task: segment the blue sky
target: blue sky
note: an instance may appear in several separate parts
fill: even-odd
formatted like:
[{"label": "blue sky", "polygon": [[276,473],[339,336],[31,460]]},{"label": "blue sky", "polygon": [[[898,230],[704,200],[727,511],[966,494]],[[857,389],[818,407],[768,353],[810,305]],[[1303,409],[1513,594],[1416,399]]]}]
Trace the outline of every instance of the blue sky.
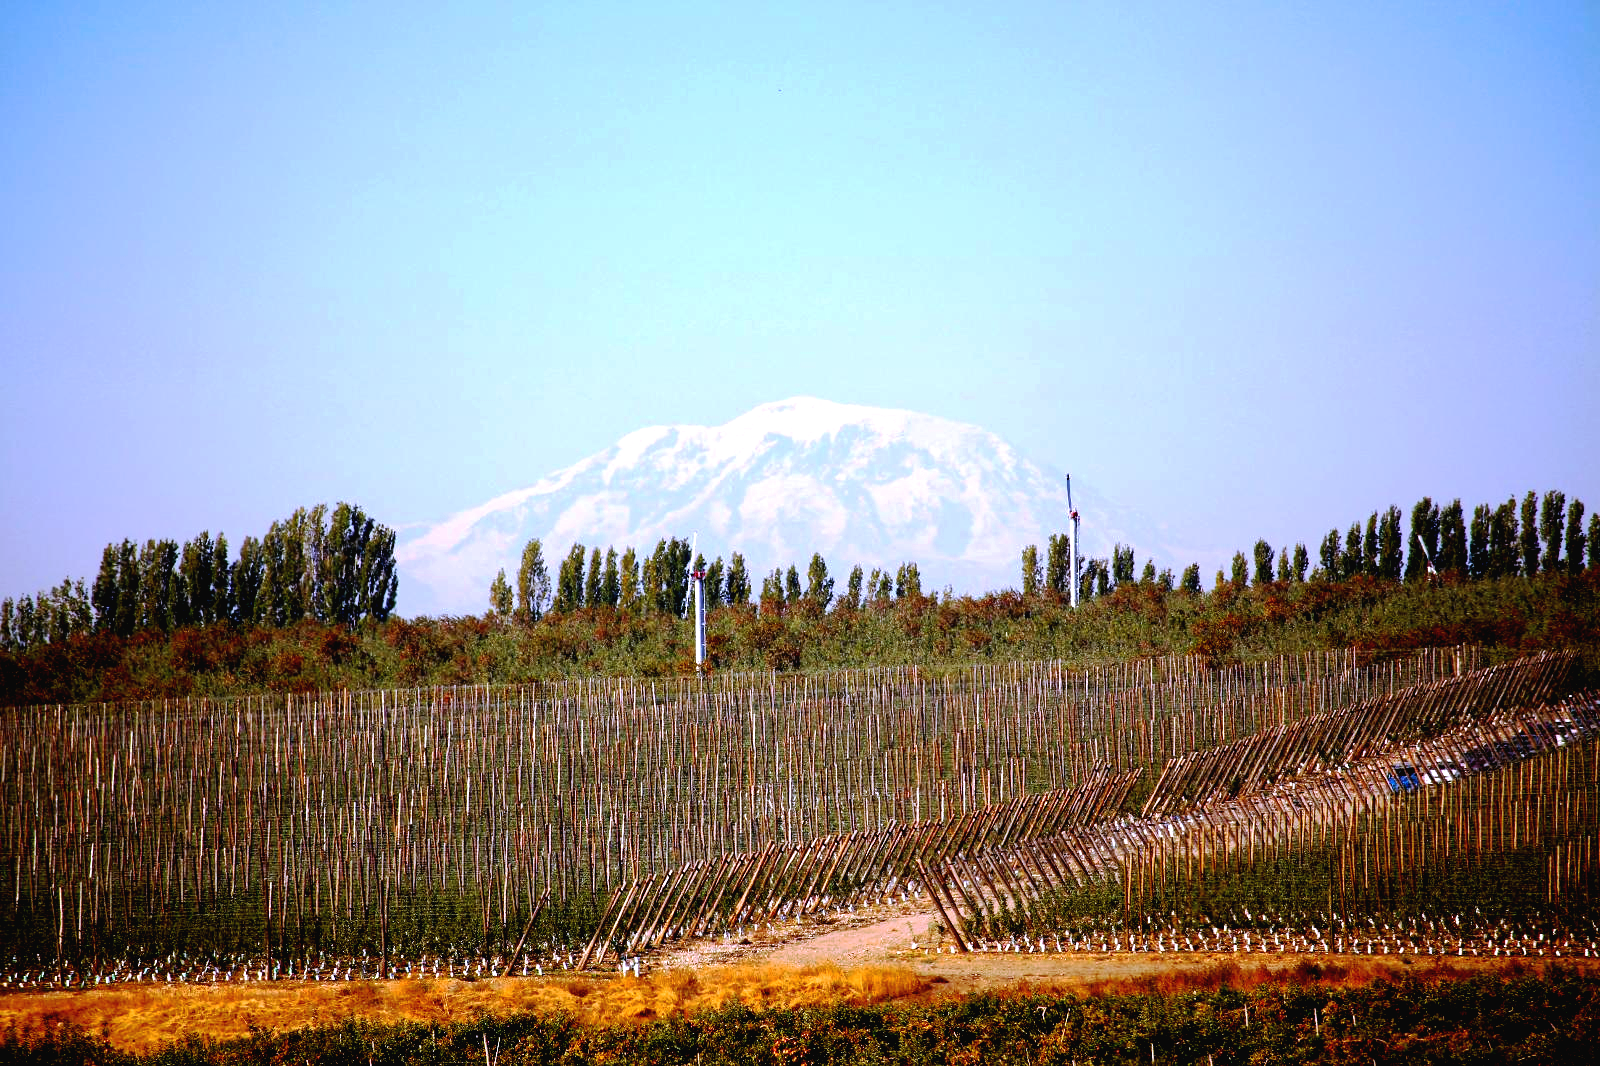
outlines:
[{"label": "blue sky", "polygon": [[1600,7],[1577,4],[998,4],[148,5],[7,5],[0,13],[0,511],[0,595],[18,596],[93,570],[107,541],[225,531],[235,543],[303,504],[349,499],[393,526],[434,521],[569,464],[645,424],[724,422],[759,403],[798,394],[920,410],[985,426],[1113,499],[1225,550],[1305,539],[1421,494],[1477,502],[1557,487],[1600,507]]}]

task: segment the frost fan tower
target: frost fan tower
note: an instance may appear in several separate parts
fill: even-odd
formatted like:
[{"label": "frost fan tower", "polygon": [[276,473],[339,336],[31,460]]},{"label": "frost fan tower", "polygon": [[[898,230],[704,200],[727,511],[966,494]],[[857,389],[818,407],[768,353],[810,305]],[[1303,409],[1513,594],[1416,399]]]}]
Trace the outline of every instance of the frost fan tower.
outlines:
[{"label": "frost fan tower", "polygon": [[1073,507],[1071,497],[1071,481],[1069,473],[1066,480],[1070,522],[1069,533],[1069,594],[1071,607],[1075,609],[1079,606],[1079,557],[1078,552],[1079,512]]},{"label": "frost fan tower", "polygon": [[706,574],[704,567],[696,565],[697,534],[691,537],[689,572],[692,584],[694,625],[694,659],[697,672],[704,670],[706,659],[706,631],[705,627],[706,613],[704,581]]}]

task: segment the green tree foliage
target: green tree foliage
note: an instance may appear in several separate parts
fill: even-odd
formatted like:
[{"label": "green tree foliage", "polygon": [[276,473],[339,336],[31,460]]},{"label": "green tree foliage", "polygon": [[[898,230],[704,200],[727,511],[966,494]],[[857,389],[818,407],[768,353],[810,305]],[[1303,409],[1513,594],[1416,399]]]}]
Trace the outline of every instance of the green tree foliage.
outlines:
[{"label": "green tree foliage", "polygon": [[583,606],[585,556],[587,549],[582,543],[573,545],[559,566],[552,611],[558,613],[572,613]]},{"label": "green tree foliage", "polygon": [[820,553],[814,553],[808,567],[805,599],[821,611],[825,611],[831,606],[834,596],[834,580],[829,574],[827,566]]},{"label": "green tree foliage", "polygon": [[524,624],[535,623],[541,619],[550,604],[550,571],[544,562],[544,544],[539,543],[539,538],[534,538],[522,545],[522,559],[517,568],[517,620]]},{"label": "green tree foliage", "polygon": [[394,558],[395,532],[366,515],[361,508],[342,502],[332,510],[325,529],[320,526],[322,508],[308,512],[319,524],[306,538],[314,547],[314,582],[311,598],[318,620],[348,625],[368,617],[382,621],[393,609],[397,587]]},{"label": "green tree foliage", "polygon": [[1048,540],[1045,582],[1046,588],[1059,595],[1066,596],[1069,590],[1068,585],[1070,578],[1070,537],[1066,534],[1052,534]]},{"label": "green tree foliage", "polygon": [[745,560],[741,553],[733,552],[730,556],[726,584],[726,598],[728,603],[734,605],[744,605],[749,603],[751,586]]},{"label": "green tree foliage", "polygon": [[599,590],[600,604],[614,608],[620,606],[621,580],[618,556],[613,546],[608,546],[604,560],[602,576]]},{"label": "green tree foliage", "polygon": [[1520,518],[1521,522],[1519,543],[1520,553],[1521,573],[1531,576],[1538,572],[1539,560],[1538,499],[1536,493],[1530,490],[1522,501]]},{"label": "green tree foliage", "polygon": [[1272,566],[1273,550],[1269,543],[1263,539],[1258,539],[1253,548],[1255,571],[1255,584],[1262,585],[1270,583],[1273,578]]},{"label": "green tree foliage", "polygon": [[1133,583],[1134,579],[1135,565],[1134,549],[1131,545],[1125,546],[1119,543],[1113,546],[1112,567],[1112,579],[1115,585],[1124,585]]},{"label": "green tree foliage", "polygon": [[1236,552],[1233,557],[1231,571],[1231,582],[1237,588],[1245,588],[1249,582],[1249,559],[1241,552]]},{"label": "green tree foliage", "polygon": [[1351,525],[1346,535],[1344,549],[1341,558],[1342,568],[1339,577],[1346,579],[1356,577],[1366,572],[1366,564],[1361,524],[1357,522]]},{"label": "green tree foliage", "polygon": [[918,565],[914,562],[907,561],[898,568],[895,578],[894,586],[896,599],[917,601],[922,597],[922,590]]},{"label": "green tree foliage", "polygon": [[1545,545],[1541,563],[1542,571],[1554,572],[1562,568],[1562,544],[1565,531],[1566,505],[1565,493],[1550,489],[1543,498],[1540,512],[1539,533]]},{"label": "green tree foliage", "polygon": [[864,588],[864,577],[862,565],[858,564],[852,568],[848,578],[846,590],[843,599],[843,604],[851,610],[855,610],[861,607]]},{"label": "green tree foliage", "polygon": [[1575,498],[1569,503],[1567,516],[1566,535],[1568,571],[1574,574],[1580,573],[1584,567],[1586,548],[1586,539],[1583,522],[1585,507],[1581,500]]},{"label": "green tree foliage", "polygon": [[1374,547],[1375,553],[1369,558],[1376,576],[1397,582],[1402,578],[1403,553],[1401,524],[1403,515],[1398,507],[1391,505],[1378,520]]},{"label": "green tree foliage", "polygon": [[500,568],[490,587],[489,594],[490,611],[493,615],[500,618],[505,618],[509,616],[513,608],[514,601],[512,588],[506,577],[505,570]]},{"label": "green tree foliage", "polygon": [[618,572],[619,587],[618,596],[618,606],[623,612],[631,615],[639,613],[641,608],[641,598],[639,564],[636,551],[631,545],[624,550],[619,563]]},{"label": "green tree foliage", "polygon": [[123,584],[120,567],[120,553],[115,545],[107,544],[103,552],[100,569],[93,586],[92,599],[95,616],[95,630],[102,632],[118,632],[120,592]]},{"label": "green tree foliage", "polygon": [[175,601],[177,597],[177,582],[176,565],[178,557],[178,548],[175,542],[167,539],[158,540],[152,539],[146,542],[139,555],[141,602],[141,627],[169,631],[175,626]]},{"label": "green tree foliage", "polygon": [[260,540],[252,536],[247,536],[241,545],[239,557],[234,574],[232,616],[235,621],[242,623],[251,623],[258,617],[262,598],[262,589],[266,579],[266,564],[265,551]]},{"label": "green tree foliage", "polygon": [[1294,550],[1292,573],[1294,582],[1300,583],[1306,581],[1309,565],[1309,557],[1307,548],[1304,543],[1297,543]]},{"label": "green tree foliage", "polygon": [[776,568],[763,579],[759,605],[761,613],[781,613],[786,601],[782,568]]},{"label": "green tree foliage", "polygon": [[1589,569],[1600,569],[1600,509],[1589,518],[1587,538],[1589,555]]},{"label": "green tree foliage", "polygon": [[1037,546],[1032,543],[1023,548],[1021,559],[1021,572],[1022,594],[1029,599],[1039,594],[1042,581],[1038,550]]},{"label": "green tree foliage", "polygon": [[1276,580],[1286,583],[1291,581],[1293,577],[1291,551],[1287,546],[1279,551],[1276,575]]},{"label": "green tree foliage", "polygon": [[1179,587],[1183,592],[1198,596],[1202,593],[1202,589],[1199,563],[1190,563],[1184,570]]},{"label": "green tree foliage", "polygon": [[895,592],[893,577],[884,569],[874,568],[866,585],[871,592],[871,600],[875,606],[886,606],[891,603]]},{"label": "green tree foliage", "polygon": [[791,563],[785,575],[784,586],[786,602],[792,604],[799,602],[803,594],[802,588],[797,567]]},{"label": "green tree foliage", "polygon": [[179,565],[179,585],[178,612],[180,625],[208,625],[217,620],[214,606],[215,584],[214,580],[215,544],[207,531],[183,545]]},{"label": "green tree foliage", "polygon": [[1516,501],[1513,497],[1496,508],[1491,520],[1489,562],[1486,576],[1492,578],[1511,576],[1519,573],[1519,532]]},{"label": "green tree foliage", "polygon": [[647,563],[644,595],[654,611],[672,617],[684,617],[687,609],[691,547],[689,542],[674,537],[659,542]]},{"label": "green tree foliage", "polygon": [[1147,561],[1141,572],[1140,583],[1146,585],[1152,584],[1156,581],[1157,575],[1157,571],[1153,561]]},{"label": "green tree foliage", "polygon": [[1408,583],[1425,579],[1427,573],[1426,562],[1418,543],[1425,545],[1428,558],[1437,558],[1440,521],[1439,510],[1430,497],[1424,496],[1412,509],[1410,523],[1410,535],[1406,543],[1406,559],[1404,578]]},{"label": "green tree foliage", "polygon": [[1377,512],[1373,512],[1367,521],[1363,543],[1363,573],[1369,576],[1376,576],[1379,568],[1378,561],[1379,538],[1378,533],[1379,520]]},{"label": "green tree foliage", "polygon": [[1344,569],[1340,544],[1340,533],[1336,527],[1324,537],[1319,547],[1319,572],[1325,579],[1336,580],[1342,577]]},{"label": "green tree foliage", "polygon": [[1450,573],[1465,575],[1468,569],[1467,533],[1461,500],[1457,498],[1441,510],[1439,556],[1436,565],[1441,574]]},{"label": "green tree foliage", "polygon": [[708,608],[716,606],[725,602],[725,574],[726,568],[722,558],[719,556],[706,567],[704,582],[706,599]]},{"label": "green tree foliage", "polygon": [[588,606],[603,606],[602,589],[604,578],[603,560],[598,546],[594,546],[590,553],[585,574],[583,593],[583,603]]},{"label": "green tree foliage", "polygon": [[1491,531],[1493,523],[1493,509],[1487,504],[1479,504],[1474,508],[1470,531],[1470,540],[1468,560],[1468,574],[1474,578],[1481,578],[1489,575],[1492,564],[1491,541]]}]

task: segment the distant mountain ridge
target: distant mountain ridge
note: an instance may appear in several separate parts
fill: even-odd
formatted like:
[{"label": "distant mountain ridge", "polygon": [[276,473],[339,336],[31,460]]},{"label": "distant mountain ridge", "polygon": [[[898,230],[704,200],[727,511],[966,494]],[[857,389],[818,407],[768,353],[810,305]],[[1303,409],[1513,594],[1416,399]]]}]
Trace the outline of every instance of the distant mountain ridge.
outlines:
[{"label": "distant mountain ridge", "polygon": [[[488,585],[501,567],[513,577],[525,542],[540,537],[552,570],[573,543],[649,551],[660,538],[696,534],[707,559],[743,553],[754,584],[775,567],[797,565],[803,573],[813,552],[821,552],[840,581],[853,565],[895,567],[907,560],[918,562],[925,589],[977,593],[1019,586],[1021,549],[1067,527],[1066,479],[1019,455],[1007,442],[983,428],[914,412],[797,397],[757,407],[720,426],[659,426],[636,430],[601,452],[406,537],[396,551],[405,614],[479,614],[486,608]],[[1133,543],[1140,560],[1153,555],[1181,568],[1159,532],[1081,484],[1074,485],[1086,557],[1108,556],[1113,542]]]}]

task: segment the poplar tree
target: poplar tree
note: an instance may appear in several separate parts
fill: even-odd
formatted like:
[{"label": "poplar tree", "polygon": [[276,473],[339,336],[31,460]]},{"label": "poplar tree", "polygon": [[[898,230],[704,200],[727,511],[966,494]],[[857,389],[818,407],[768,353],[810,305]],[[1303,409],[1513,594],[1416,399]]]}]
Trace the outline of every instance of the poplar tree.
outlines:
[{"label": "poplar tree", "polygon": [[798,603],[803,594],[798,571],[795,565],[791,564],[786,572],[784,586],[786,603]]},{"label": "poplar tree", "polygon": [[1135,562],[1134,551],[1131,545],[1127,546],[1118,543],[1113,547],[1112,568],[1112,579],[1116,585],[1131,584],[1134,579]]},{"label": "poplar tree", "polygon": [[1377,576],[1389,580],[1398,581],[1402,578],[1403,550],[1401,540],[1402,513],[1398,507],[1391,505],[1378,521],[1374,547],[1375,553],[1368,565]]},{"label": "poplar tree", "polygon": [[1255,572],[1255,584],[1259,586],[1271,583],[1273,576],[1272,570],[1273,550],[1268,542],[1263,539],[1258,539],[1253,548]]},{"label": "poplar tree", "polygon": [[522,551],[515,589],[517,617],[525,624],[530,624],[542,618],[549,604],[551,592],[551,583],[540,540],[532,537],[525,545]]},{"label": "poplar tree", "polygon": [[1052,534],[1048,539],[1045,585],[1049,590],[1064,596],[1069,592],[1068,583],[1070,579],[1070,538],[1065,534]]},{"label": "poplar tree", "polygon": [[806,599],[817,607],[819,611],[825,611],[831,606],[833,599],[834,579],[829,576],[828,569],[824,560],[820,553],[814,553],[808,567],[807,584],[805,595]]},{"label": "poplar tree", "polygon": [[1157,576],[1157,571],[1153,561],[1147,560],[1141,572],[1140,583],[1146,585],[1153,584]]},{"label": "poplar tree", "polygon": [[781,611],[786,602],[783,575],[781,568],[776,568],[763,579],[759,606],[761,612],[764,616],[770,611]]},{"label": "poplar tree", "polygon": [[1521,509],[1521,527],[1520,540],[1522,573],[1527,576],[1532,576],[1538,573],[1539,559],[1538,502],[1536,493],[1530,490],[1523,499]]},{"label": "poplar tree", "polygon": [[105,632],[116,632],[121,583],[120,579],[118,550],[115,545],[108,543],[103,551],[99,572],[92,588],[92,599],[95,615],[95,630]]},{"label": "poplar tree", "polygon": [[586,546],[580,543],[573,545],[559,566],[553,610],[560,613],[569,613],[584,607],[584,577]]},{"label": "poplar tree", "polygon": [[1600,509],[1589,518],[1587,538],[1589,557],[1589,569],[1600,569]]},{"label": "poplar tree", "polygon": [[639,612],[641,603],[639,564],[634,548],[630,545],[626,547],[619,562],[618,575],[619,582],[618,605],[621,610],[630,614]]},{"label": "poplar tree", "polygon": [[843,601],[851,610],[859,609],[862,603],[864,579],[863,570],[861,564],[856,564],[852,569],[849,575]]},{"label": "poplar tree", "polygon": [[1241,552],[1236,552],[1232,561],[1232,584],[1237,588],[1241,589],[1247,586],[1249,582],[1249,559]]},{"label": "poplar tree", "polygon": [[1297,543],[1294,550],[1293,573],[1293,580],[1298,583],[1302,583],[1306,580],[1309,563],[1308,549],[1304,543]]},{"label": "poplar tree", "polygon": [[1033,598],[1038,594],[1041,583],[1041,577],[1037,545],[1029,544],[1022,549],[1021,566],[1022,593],[1025,598]]},{"label": "poplar tree", "polygon": [[1180,584],[1180,590],[1198,596],[1202,591],[1199,563],[1195,562],[1190,564],[1184,569]]},{"label": "poplar tree", "polygon": [[1491,547],[1491,529],[1493,522],[1493,509],[1487,504],[1477,504],[1474,509],[1470,529],[1470,541],[1467,567],[1469,575],[1473,578],[1482,578],[1488,576],[1492,570]]},{"label": "poplar tree", "polygon": [[601,604],[615,608],[620,605],[621,580],[618,557],[614,547],[608,545],[599,592]]},{"label": "poplar tree", "polygon": [[1412,509],[1410,523],[1410,536],[1406,543],[1406,560],[1404,578],[1407,582],[1422,580],[1427,576],[1426,562],[1422,550],[1418,546],[1419,539],[1426,548],[1427,558],[1438,557],[1439,510],[1430,497],[1424,496]]},{"label": "poplar tree", "polygon": [[489,598],[491,613],[495,616],[503,619],[510,615],[513,607],[513,591],[506,577],[505,569],[500,568],[490,587]]},{"label": "poplar tree", "polygon": [[722,558],[719,556],[706,567],[704,582],[706,599],[708,609],[726,602],[724,586],[726,568]]},{"label": "poplar tree", "polygon": [[1581,500],[1574,498],[1568,505],[1566,529],[1567,568],[1569,573],[1576,574],[1582,571],[1584,567],[1586,543],[1583,521],[1585,507]]},{"label": "poplar tree", "polygon": [[1511,577],[1519,572],[1519,534],[1516,499],[1513,497],[1496,508],[1491,518],[1490,539],[1490,564],[1487,577]]},{"label": "poplar tree", "polygon": [[596,545],[589,555],[584,584],[584,604],[588,606],[600,606],[602,602],[602,590],[604,575],[602,556],[599,549]]},{"label": "poplar tree", "polygon": [[1335,528],[1324,537],[1319,549],[1320,572],[1327,580],[1338,580],[1342,575],[1343,567],[1341,559],[1340,538],[1339,531]]},{"label": "poplar tree", "polygon": [[1346,579],[1355,577],[1365,572],[1366,564],[1363,552],[1363,542],[1361,524],[1357,522],[1352,524],[1346,536],[1342,562],[1343,566],[1341,576]]},{"label": "poplar tree", "polygon": [[263,585],[265,581],[265,558],[262,543],[254,536],[247,536],[241,544],[238,561],[234,567],[232,616],[235,621],[242,624],[250,624],[260,617]]},{"label": "poplar tree", "polygon": [[1291,550],[1285,546],[1278,554],[1276,581],[1287,583],[1292,580]]},{"label": "poplar tree", "polygon": [[1379,561],[1379,536],[1378,531],[1379,521],[1377,512],[1373,512],[1369,517],[1366,526],[1363,544],[1363,573],[1369,576],[1377,576],[1380,570]]},{"label": "poplar tree", "polygon": [[751,592],[751,587],[745,560],[741,553],[735,552],[730,555],[726,583],[726,596],[728,604],[737,605],[748,604]]},{"label": "poplar tree", "polygon": [[1562,568],[1562,543],[1565,530],[1566,506],[1565,494],[1558,490],[1548,490],[1543,498],[1539,525],[1540,535],[1546,545],[1540,567],[1546,572],[1554,572]]},{"label": "poplar tree", "polygon": [[1458,497],[1443,508],[1440,517],[1440,537],[1437,569],[1442,573],[1466,574],[1468,565],[1467,534],[1464,519],[1463,505]]}]

